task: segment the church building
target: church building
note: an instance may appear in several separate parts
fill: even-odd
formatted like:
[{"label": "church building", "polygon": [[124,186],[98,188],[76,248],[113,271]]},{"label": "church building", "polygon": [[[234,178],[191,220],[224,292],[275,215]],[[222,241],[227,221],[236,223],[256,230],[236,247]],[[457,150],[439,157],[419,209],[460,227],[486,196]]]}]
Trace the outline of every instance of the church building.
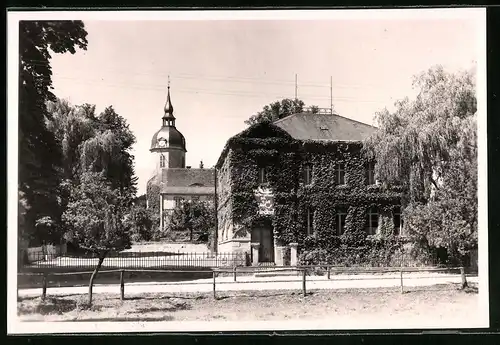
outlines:
[{"label": "church building", "polygon": [[153,175],[147,182],[147,206],[159,211],[160,217],[160,229],[164,230],[170,213],[184,201],[195,200],[202,200],[213,201],[215,192],[214,169],[205,169],[201,161],[199,168],[192,168],[186,165],[186,156],[187,150],[186,141],[183,135],[176,127],[176,119],[170,93],[170,85],[169,85],[160,128],[154,134],[151,140],[150,152],[155,156],[156,166]]}]

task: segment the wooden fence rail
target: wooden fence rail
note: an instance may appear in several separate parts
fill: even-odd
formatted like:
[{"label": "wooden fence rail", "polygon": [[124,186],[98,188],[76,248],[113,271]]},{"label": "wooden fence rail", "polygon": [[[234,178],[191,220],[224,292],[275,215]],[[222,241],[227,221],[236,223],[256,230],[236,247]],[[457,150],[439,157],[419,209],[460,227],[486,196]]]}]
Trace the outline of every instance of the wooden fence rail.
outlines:
[{"label": "wooden fence rail", "polygon": [[[278,282],[274,280],[257,280],[237,281],[237,266],[230,269],[212,269],[213,298],[217,300],[216,284],[236,284],[267,283]],[[464,267],[428,268],[410,269],[401,267],[399,268],[392,268],[378,269],[378,273],[399,273],[401,294],[404,292],[403,274],[415,272],[460,271],[461,281],[461,289],[467,288],[467,281]],[[125,273],[128,272],[132,273],[143,272],[170,273],[207,273],[207,270],[201,271],[159,270],[135,269],[116,269],[112,270],[103,270],[98,273],[107,273],[120,272],[120,299],[125,300]],[[42,299],[45,300],[47,295],[48,281],[49,275],[58,276],[84,274],[92,274],[93,270],[81,272],[35,273],[19,273],[19,275],[42,276]],[[299,266],[293,269],[298,273],[302,274],[302,294],[305,298],[307,294],[307,272],[324,266]],[[347,268],[343,267],[327,266],[327,280],[331,280],[331,272],[345,272]],[[221,281],[217,282],[217,276],[222,273],[231,273],[233,276],[233,281]],[[367,278],[353,278],[335,279],[335,281],[347,280],[384,279],[398,279],[394,277],[371,277]],[[355,268],[349,268],[348,272],[355,273],[362,273],[373,272],[373,269]],[[165,282],[164,285],[203,285],[207,283],[191,282],[173,283]],[[252,268],[246,266],[242,273],[250,273],[263,272],[263,270],[256,267]],[[298,282],[298,280],[280,280],[278,281],[284,283]],[[290,268],[290,266],[285,267]]]}]

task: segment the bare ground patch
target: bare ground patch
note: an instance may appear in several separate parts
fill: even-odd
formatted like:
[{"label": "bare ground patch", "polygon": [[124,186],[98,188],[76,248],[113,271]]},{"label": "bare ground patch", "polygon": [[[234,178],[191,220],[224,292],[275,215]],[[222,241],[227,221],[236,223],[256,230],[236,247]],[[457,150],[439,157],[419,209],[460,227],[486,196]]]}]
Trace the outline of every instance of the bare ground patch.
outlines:
[{"label": "bare ground patch", "polygon": [[474,286],[465,290],[460,290],[457,285],[445,285],[413,290],[402,294],[396,289],[311,290],[305,297],[299,291],[243,291],[219,292],[217,300],[209,293],[187,294],[145,294],[120,301],[118,294],[95,294],[93,307],[89,309],[86,303],[87,295],[71,295],[49,298],[43,301],[39,298],[21,298],[18,302],[18,315],[22,321],[202,321],[249,321],[270,320],[339,319],[347,317],[365,316],[382,317],[386,316],[411,317],[466,318],[470,317],[477,309],[477,288]]}]

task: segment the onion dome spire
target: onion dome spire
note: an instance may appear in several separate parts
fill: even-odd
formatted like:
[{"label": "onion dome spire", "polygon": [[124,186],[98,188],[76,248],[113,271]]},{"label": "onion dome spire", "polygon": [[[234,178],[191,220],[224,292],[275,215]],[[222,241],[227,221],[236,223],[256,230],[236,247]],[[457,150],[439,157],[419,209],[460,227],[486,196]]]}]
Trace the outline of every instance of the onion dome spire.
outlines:
[{"label": "onion dome spire", "polygon": [[167,89],[168,89],[167,95],[167,99],[164,108],[164,117],[174,117],[173,114],[174,109],[173,108],[171,100],[170,91],[170,77],[168,77],[168,85]]}]

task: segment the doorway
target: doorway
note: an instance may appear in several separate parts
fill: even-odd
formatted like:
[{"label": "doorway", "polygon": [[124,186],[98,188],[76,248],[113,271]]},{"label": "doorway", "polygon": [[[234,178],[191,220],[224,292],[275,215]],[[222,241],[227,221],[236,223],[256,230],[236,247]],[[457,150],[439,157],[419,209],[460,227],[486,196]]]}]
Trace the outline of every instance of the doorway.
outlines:
[{"label": "doorway", "polygon": [[272,225],[268,222],[264,222],[253,227],[251,235],[251,242],[260,243],[259,250],[259,263],[274,263],[274,239]]}]

